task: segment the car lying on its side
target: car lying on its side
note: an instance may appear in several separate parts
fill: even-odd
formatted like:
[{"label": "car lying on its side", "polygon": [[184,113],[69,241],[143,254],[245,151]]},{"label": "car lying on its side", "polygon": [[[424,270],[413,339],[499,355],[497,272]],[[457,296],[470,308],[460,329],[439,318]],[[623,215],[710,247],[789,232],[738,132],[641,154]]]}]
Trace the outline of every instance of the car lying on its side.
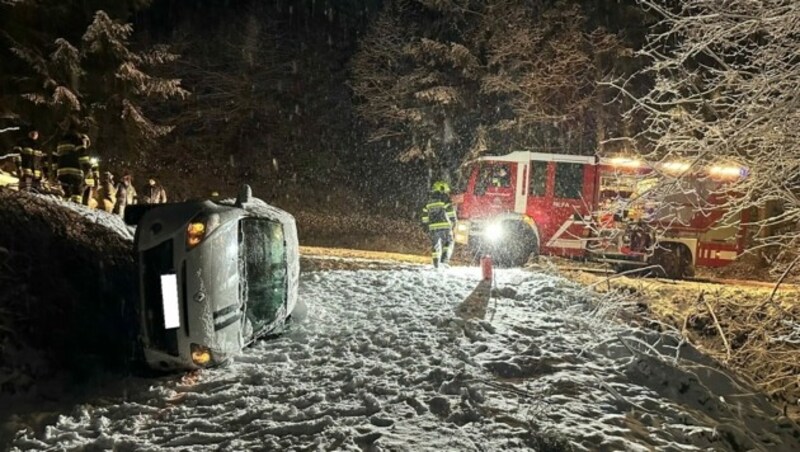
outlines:
[{"label": "car lying on its side", "polygon": [[137,225],[134,245],[138,256],[139,276],[139,336],[147,364],[156,369],[196,369],[225,363],[256,339],[279,329],[297,306],[299,263],[297,231],[293,216],[252,196],[249,187],[245,185],[236,201],[217,201],[207,200],[129,207],[125,215],[126,223]]}]

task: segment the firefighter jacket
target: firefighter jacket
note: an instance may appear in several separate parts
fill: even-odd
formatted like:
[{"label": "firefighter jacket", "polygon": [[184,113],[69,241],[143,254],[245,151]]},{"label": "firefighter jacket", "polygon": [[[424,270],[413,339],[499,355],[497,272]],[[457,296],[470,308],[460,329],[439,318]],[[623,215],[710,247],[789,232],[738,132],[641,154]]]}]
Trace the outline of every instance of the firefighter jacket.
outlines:
[{"label": "firefighter jacket", "polygon": [[432,192],[429,196],[428,202],[423,208],[421,218],[422,223],[427,226],[429,231],[448,229],[453,228],[457,219],[455,210],[447,194],[440,192]]},{"label": "firefighter jacket", "polygon": [[55,172],[58,177],[66,175],[76,175],[82,178],[88,173],[91,168],[90,158],[87,151],[88,140],[86,135],[75,132],[70,132],[63,137],[57,146],[55,162]]},{"label": "firefighter jacket", "polygon": [[141,191],[142,195],[141,197],[142,203],[147,204],[155,204],[166,203],[167,199],[166,192],[162,186],[158,184],[152,185],[147,184]]},{"label": "firefighter jacket", "polygon": [[113,181],[114,180],[104,177],[98,182],[98,187],[96,191],[95,198],[100,209],[110,213],[112,212],[117,200],[117,190]]},{"label": "firefighter jacket", "polygon": [[19,153],[19,171],[21,176],[29,176],[39,180],[42,177],[44,168],[44,154],[39,148],[38,144],[35,140],[26,137],[19,142],[14,148],[14,152]]},{"label": "firefighter jacket", "polygon": [[127,206],[136,204],[137,198],[137,194],[133,184],[124,182],[119,182],[116,188],[116,203],[114,207],[114,213],[122,215]]}]

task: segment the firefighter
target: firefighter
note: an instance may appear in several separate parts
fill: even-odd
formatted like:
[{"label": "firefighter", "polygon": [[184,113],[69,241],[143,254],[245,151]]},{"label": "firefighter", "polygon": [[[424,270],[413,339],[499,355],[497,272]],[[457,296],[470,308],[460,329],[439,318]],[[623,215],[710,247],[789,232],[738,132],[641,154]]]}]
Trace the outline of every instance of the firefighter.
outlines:
[{"label": "firefighter", "polygon": [[102,180],[99,169],[99,159],[91,156],[86,156],[80,165],[85,175],[84,182],[84,188],[82,198],[82,203],[92,209],[95,209],[102,206],[99,200],[98,193]]},{"label": "firefighter", "polygon": [[77,203],[81,203],[85,174],[83,169],[90,160],[87,153],[87,149],[89,142],[88,137],[74,129],[70,129],[61,139],[57,146],[54,168],[56,176],[63,189],[65,199]]},{"label": "firefighter", "polygon": [[454,250],[454,237],[453,230],[457,221],[455,209],[449,198],[450,188],[445,181],[437,181],[433,185],[426,204],[422,210],[421,219],[429,234],[432,245],[432,260],[434,267],[442,266],[447,267]]},{"label": "firefighter", "polygon": [[152,178],[148,180],[148,184],[141,190],[142,196],[142,204],[155,204],[166,203],[167,199],[166,192],[163,187]]},{"label": "firefighter", "polygon": [[40,133],[35,129],[31,129],[25,138],[19,141],[13,150],[19,155],[17,160],[18,164],[19,190],[40,190],[44,168],[44,154],[39,148],[38,138]]},{"label": "firefighter", "polygon": [[105,211],[111,213],[116,203],[117,196],[117,192],[112,173],[106,171],[100,179],[94,194],[95,199],[97,203],[97,208]]},{"label": "firefighter", "polygon": [[137,200],[137,193],[133,185],[132,176],[128,173],[124,173],[121,181],[116,188],[116,202],[114,208],[114,213],[124,218],[125,210],[127,206],[136,204]]}]

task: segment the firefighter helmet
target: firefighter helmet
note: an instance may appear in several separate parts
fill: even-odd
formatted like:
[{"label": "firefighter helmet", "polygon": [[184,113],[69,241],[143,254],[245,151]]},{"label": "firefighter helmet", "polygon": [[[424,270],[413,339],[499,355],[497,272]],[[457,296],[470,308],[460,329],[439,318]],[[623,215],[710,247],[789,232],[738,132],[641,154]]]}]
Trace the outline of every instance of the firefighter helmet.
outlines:
[{"label": "firefighter helmet", "polygon": [[448,183],[443,181],[437,181],[432,185],[432,190],[435,192],[441,192],[446,194],[450,193],[450,188]]}]

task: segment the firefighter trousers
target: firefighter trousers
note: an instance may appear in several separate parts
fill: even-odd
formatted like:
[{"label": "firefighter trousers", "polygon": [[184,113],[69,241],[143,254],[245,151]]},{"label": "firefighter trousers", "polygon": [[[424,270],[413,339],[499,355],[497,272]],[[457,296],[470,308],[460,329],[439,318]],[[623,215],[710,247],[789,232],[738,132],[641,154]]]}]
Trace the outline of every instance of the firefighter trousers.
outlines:
[{"label": "firefighter trousers", "polygon": [[82,203],[83,188],[84,182],[82,176],[73,174],[64,174],[57,177],[63,189],[65,199],[77,203]]},{"label": "firefighter trousers", "polygon": [[432,261],[434,266],[437,267],[441,264],[448,264],[454,249],[454,238],[452,229],[437,229],[428,231],[431,239],[432,249]]},{"label": "firefighter trousers", "polygon": [[31,191],[29,190],[40,191],[41,189],[41,178],[38,178],[32,175],[23,175],[19,182],[19,190],[22,191]]}]

